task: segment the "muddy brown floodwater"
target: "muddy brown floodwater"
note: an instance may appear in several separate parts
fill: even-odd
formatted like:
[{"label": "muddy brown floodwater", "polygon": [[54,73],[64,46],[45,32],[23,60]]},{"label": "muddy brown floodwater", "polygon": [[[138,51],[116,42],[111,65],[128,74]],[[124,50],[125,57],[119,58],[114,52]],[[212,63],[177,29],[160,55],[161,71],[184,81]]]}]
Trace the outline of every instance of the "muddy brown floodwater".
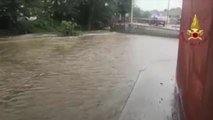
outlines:
[{"label": "muddy brown floodwater", "polygon": [[175,39],[155,37],[134,35],[130,35],[115,33],[108,33],[101,35],[90,35],[73,38],[69,37],[56,37],[36,35],[29,35],[5,38],[1,38],[0,45],[0,120],[118,120],[121,113],[125,105],[137,78],[139,71],[156,61],[161,60],[176,59],[177,45],[177,40]]}]

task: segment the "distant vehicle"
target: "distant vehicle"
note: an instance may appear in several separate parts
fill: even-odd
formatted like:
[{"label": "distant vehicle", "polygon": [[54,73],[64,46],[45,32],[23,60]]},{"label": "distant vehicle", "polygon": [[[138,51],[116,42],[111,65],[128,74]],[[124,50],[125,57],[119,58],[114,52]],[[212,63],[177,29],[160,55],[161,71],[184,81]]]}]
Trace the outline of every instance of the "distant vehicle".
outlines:
[{"label": "distant vehicle", "polygon": [[165,26],[166,22],[165,20],[161,19],[158,18],[158,17],[154,17],[150,19],[149,24],[150,25],[154,25],[159,26],[160,25]]},{"label": "distant vehicle", "polygon": [[176,24],[180,24],[181,18],[178,19]]},{"label": "distant vehicle", "polygon": [[153,25],[158,26],[160,25],[165,26],[166,22],[163,20],[150,20],[149,25]]},{"label": "distant vehicle", "polygon": [[168,17],[157,14],[154,14],[156,15],[152,15],[149,21],[149,25],[153,25],[158,26],[160,25],[165,26],[166,22],[166,18]]}]

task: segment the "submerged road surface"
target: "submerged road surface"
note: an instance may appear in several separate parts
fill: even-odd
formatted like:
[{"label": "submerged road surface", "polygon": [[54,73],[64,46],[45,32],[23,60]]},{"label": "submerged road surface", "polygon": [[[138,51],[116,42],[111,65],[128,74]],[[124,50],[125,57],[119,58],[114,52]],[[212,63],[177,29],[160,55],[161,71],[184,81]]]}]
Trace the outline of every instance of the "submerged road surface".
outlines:
[{"label": "submerged road surface", "polygon": [[[16,37],[5,38],[1,38],[0,45],[0,120],[120,120],[132,120],[137,118],[137,120],[149,120],[147,113],[151,111],[154,117],[156,112],[158,117],[163,113],[168,117],[164,120],[170,119],[169,115],[171,114],[172,104],[171,103],[172,97],[168,97],[168,95],[172,96],[174,86],[174,82],[175,68],[177,52],[177,46],[178,40],[176,39],[146,36],[132,35],[113,33],[105,33],[107,34],[91,35],[73,38],[67,37],[56,37],[36,35],[28,35]],[[158,90],[167,92],[159,93]],[[167,69],[168,65],[173,69]],[[156,110],[161,107],[162,111]]]}]

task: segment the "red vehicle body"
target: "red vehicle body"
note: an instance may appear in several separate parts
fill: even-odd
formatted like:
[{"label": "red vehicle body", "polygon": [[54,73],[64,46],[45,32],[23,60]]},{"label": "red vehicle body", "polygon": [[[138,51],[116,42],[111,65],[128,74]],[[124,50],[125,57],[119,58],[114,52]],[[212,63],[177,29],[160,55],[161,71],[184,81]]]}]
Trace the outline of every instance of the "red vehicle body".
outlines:
[{"label": "red vehicle body", "polygon": [[[176,76],[177,80],[177,84],[180,98],[182,103],[185,120],[213,120],[213,0],[183,0],[183,6],[181,24],[180,35],[179,48],[177,68],[177,72]],[[197,16],[200,24],[200,28],[203,32],[202,40],[188,40],[187,30],[189,30],[193,20],[195,13]]]}]

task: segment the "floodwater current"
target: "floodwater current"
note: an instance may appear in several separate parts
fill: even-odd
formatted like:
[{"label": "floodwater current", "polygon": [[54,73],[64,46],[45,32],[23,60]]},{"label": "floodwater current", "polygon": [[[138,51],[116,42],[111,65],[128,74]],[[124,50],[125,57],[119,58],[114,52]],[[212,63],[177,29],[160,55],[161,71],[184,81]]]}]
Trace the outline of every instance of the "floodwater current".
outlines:
[{"label": "floodwater current", "polygon": [[177,44],[177,39],[146,36],[132,35],[113,33],[107,33],[102,35],[92,35],[77,37],[64,37],[33,35],[27,35],[12,37],[0,38],[0,120],[118,120],[120,115],[133,88],[140,70],[155,62],[171,60],[176,60]]}]

